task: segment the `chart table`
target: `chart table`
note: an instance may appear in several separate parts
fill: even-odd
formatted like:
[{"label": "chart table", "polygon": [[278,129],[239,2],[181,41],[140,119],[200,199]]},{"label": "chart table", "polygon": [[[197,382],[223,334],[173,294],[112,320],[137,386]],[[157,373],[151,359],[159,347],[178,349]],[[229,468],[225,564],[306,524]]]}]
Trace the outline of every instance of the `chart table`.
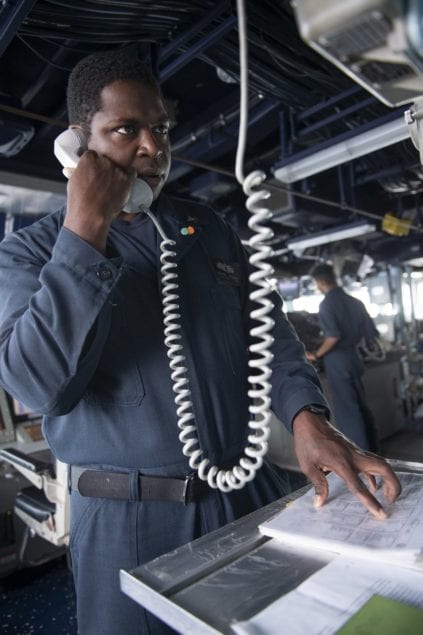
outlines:
[{"label": "chart table", "polygon": [[[311,575],[327,564],[335,555],[328,552],[291,548],[261,534],[258,525],[278,513],[290,502],[307,491],[307,486],[242,518],[131,571],[121,571],[121,588],[128,596],[184,635],[234,634],[233,625],[249,619],[279,597],[294,589]],[[389,460],[394,470],[423,474],[423,463],[412,463],[407,461]]]}]

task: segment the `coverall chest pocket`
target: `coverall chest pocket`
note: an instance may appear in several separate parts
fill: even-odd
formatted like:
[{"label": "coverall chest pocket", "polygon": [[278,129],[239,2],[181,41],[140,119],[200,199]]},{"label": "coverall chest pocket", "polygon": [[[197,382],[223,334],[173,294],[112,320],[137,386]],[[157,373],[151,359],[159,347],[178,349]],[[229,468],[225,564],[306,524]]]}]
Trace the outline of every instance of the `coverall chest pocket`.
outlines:
[{"label": "coverall chest pocket", "polygon": [[238,287],[227,284],[222,284],[211,288],[212,299],[215,310],[218,317],[217,322],[219,326],[219,339],[223,345],[228,364],[233,374],[236,375],[240,367],[239,363],[245,360],[245,353],[247,345],[245,341],[241,307],[240,296]]},{"label": "coverall chest pocket", "polygon": [[124,406],[135,406],[140,404],[144,398],[145,392],[141,373],[137,362],[134,344],[134,339],[124,313],[124,303],[119,302],[117,306],[113,307],[109,334],[102,353],[99,364],[92,380],[88,385],[85,398],[89,401],[106,404],[114,404]]}]

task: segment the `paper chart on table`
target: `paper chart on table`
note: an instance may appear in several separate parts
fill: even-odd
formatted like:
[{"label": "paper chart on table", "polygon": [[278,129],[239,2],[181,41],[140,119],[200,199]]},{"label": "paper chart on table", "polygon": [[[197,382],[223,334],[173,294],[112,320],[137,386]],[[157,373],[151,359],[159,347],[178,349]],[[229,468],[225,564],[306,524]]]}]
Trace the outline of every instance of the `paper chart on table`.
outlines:
[{"label": "paper chart on table", "polygon": [[[309,578],[293,591],[281,597],[249,620],[231,625],[232,631],[238,635],[324,635],[333,635],[375,595],[394,600],[417,609],[423,609],[423,573],[382,562],[377,564],[359,559],[354,560],[345,556],[338,556],[331,562]],[[423,612],[418,615],[413,633],[423,633]]]},{"label": "paper chart on table", "polygon": [[423,475],[405,473],[396,474],[402,483],[402,494],[393,505],[388,505],[379,491],[377,496],[389,514],[388,520],[376,520],[348,490],[343,480],[334,474],[328,476],[330,494],[328,504],[316,510],[313,505],[314,491],[310,490],[277,515],[259,526],[260,531],[264,534],[293,545],[303,545],[335,552],[390,561],[405,566],[423,567],[422,553],[423,547]]}]

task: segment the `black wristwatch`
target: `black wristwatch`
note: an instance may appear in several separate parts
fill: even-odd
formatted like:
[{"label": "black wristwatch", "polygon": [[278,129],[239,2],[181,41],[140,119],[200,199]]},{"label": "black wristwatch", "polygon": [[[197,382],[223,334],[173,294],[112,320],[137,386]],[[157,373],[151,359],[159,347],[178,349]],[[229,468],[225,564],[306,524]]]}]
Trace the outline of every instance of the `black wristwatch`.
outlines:
[{"label": "black wristwatch", "polygon": [[314,414],[326,416],[324,417],[328,418],[329,416],[329,409],[324,406],[316,404],[308,404],[300,409],[296,414],[295,416],[297,416],[300,412],[304,411],[308,411]]}]

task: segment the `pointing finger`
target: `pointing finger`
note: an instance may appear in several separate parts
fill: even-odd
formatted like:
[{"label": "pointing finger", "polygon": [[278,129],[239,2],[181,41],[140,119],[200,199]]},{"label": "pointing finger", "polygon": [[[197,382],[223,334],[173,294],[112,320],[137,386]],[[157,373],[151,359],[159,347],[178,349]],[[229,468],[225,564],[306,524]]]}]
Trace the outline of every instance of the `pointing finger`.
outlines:
[{"label": "pointing finger", "polygon": [[[367,464],[367,469],[359,469],[355,470],[349,466],[345,466],[340,470],[337,471],[338,475],[343,478],[349,491],[362,503],[375,518],[382,519],[387,518],[387,514],[380,502],[375,497],[369,490],[366,485],[360,477],[359,472],[363,473],[366,479],[370,479],[370,489],[376,488],[375,475],[382,475],[376,465],[374,460],[370,459],[373,465],[371,470]],[[388,483],[388,490],[389,495],[386,496],[389,502],[393,502],[398,494],[395,485],[397,483],[400,490],[399,482],[392,472],[393,480],[390,479],[390,468],[386,475],[387,480],[384,486],[384,492],[386,483]]]}]

